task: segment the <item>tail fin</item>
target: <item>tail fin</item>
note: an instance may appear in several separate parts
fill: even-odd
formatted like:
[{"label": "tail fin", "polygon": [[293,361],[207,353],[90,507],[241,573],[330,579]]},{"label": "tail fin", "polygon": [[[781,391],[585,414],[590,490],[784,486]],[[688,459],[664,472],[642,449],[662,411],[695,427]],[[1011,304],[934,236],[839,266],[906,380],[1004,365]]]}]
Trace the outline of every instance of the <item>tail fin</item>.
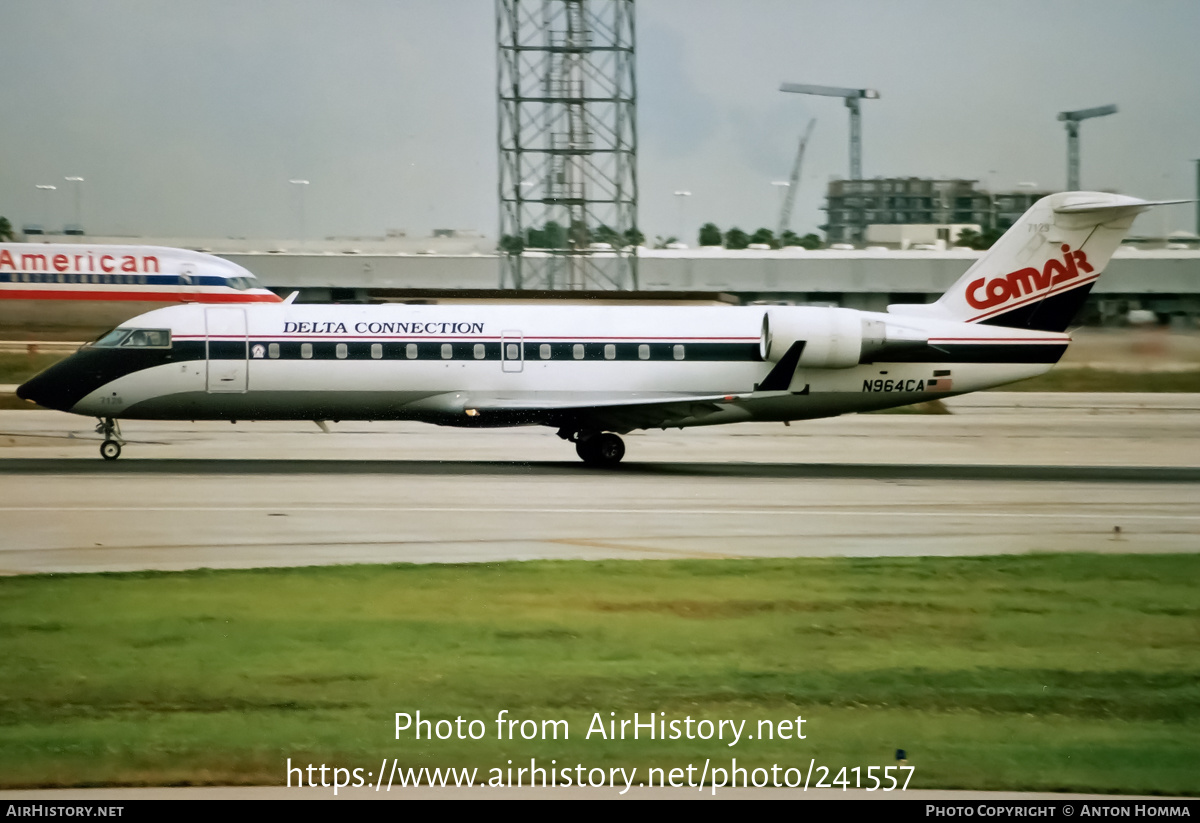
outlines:
[{"label": "tail fin", "polygon": [[1049,195],[1035,203],[937,302],[927,305],[889,305],[889,312],[1051,332],[1064,332],[1085,301],[1091,289],[1138,214],[1157,203],[1117,194],[1090,192],[1068,192]]}]

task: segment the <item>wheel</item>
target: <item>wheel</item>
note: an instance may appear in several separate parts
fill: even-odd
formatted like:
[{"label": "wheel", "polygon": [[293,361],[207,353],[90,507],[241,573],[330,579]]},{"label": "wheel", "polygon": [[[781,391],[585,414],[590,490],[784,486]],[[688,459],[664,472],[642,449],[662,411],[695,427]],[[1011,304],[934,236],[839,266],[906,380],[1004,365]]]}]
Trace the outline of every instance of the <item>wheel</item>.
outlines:
[{"label": "wheel", "polygon": [[103,442],[100,448],[101,456],[106,460],[111,461],[115,460],[120,456],[121,450],[120,444],[116,441],[110,439]]},{"label": "wheel", "polygon": [[613,466],[620,462],[625,452],[625,446],[620,437],[611,433],[602,433],[588,438],[579,440],[576,445],[577,453],[584,462],[590,465],[605,466]]},{"label": "wheel", "polygon": [[590,463],[594,462],[594,438],[590,437],[588,438],[582,438],[576,441],[575,446],[577,454],[585,463]]}]

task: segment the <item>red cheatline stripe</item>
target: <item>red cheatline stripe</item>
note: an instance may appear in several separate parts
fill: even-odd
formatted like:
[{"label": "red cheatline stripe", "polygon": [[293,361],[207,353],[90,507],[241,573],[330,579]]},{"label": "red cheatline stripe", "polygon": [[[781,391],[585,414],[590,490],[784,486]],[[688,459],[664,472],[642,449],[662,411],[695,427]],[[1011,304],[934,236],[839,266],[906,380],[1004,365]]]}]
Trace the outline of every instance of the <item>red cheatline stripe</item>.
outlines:
[{"label": "red cheatline stripe", "polygon": [[1059,338],[989,338],[985,337],[965,338],[953,338],[947,337],[931,338],[927,341],[931,344],[940,343],[993,343],[1016,344],[1067,344],[1072,341],[1066,336]]},{"label": "red cheatline stripe", "polygon": [[[470,336],[446,332],[446,336],[414,335],[373,335],[363,336],[361,331],[352,335],[319,334],[307,335],[249,335],[256,340],[323,340],[361,343],[380,342],[392,340],[453,342],[458,341],[478,342],[492,340],[509,340],[515,344],[510,338],[487,335],[478,335]],[[757,341],[758,337],[540,337],[531,335],[524,341],[528,347],[541,340],[563,340],[583,342],[592,342],[604,340],[631,340],[688,343],[699,341],[729,340],[738,341]],[[171,335],[177,340],[210,340],[217,337],[227,337],[231,340],[241,340],[247,335]]]},{"label": "red cheatline stripe", "polygon": [[189,293],[133,290],[135,291],[33,290],[0,289],[0,299],[25,300],[102,301],[150,302],[171,303],[276,303],[283,301],[276,295],[261,294],[193,292]]},{"label": "red cheatline stripe", "polygon": [[[323,333],[301,334],[254,334],[255,339],[278,340],[306,340],[327,338],[331,340],[345,340],[349,337],[357,341],[416,340],[446,340],[450,338],[471,341],[506,340],[516,344],[517,340],[497,336],[469,335],[458,333],[447,332],[442,336],[432,336],[428,333],[421,335],[373,335],[357,332],[353,334]],[[584,342],[591,342],[607,340],[627,340],[649,342],[657,341],[664,342],[728,341],[741,342],[758,342],[759,338],[650,337],[597,337],[584,335],[573,337],[546,337],[532,334],[525,337],[523,342],[527,345],[546,340],[562,340]],[[203,339],[206,335],[174,335],[177,339],[187,337]],[[244,335],[232,335],[239,339]]]}]

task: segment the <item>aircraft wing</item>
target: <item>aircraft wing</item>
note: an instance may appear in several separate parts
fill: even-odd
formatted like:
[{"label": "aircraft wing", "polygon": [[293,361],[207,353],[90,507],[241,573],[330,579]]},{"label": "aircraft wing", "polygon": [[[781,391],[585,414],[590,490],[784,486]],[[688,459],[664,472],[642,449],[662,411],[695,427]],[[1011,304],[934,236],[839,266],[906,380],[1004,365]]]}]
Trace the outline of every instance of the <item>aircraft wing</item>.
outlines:
[{"label": "aircraft wing", "polygon": [[467,409],[476,411],[485,423],[489,415],[557,421],[573,420],[587,423],[590,427],[621,432],[642,428],[671,426],[672,422],[698,418],[720,411],[722,407],[750,397],[750,393],[730,394],[689,394],[646,392],[628,392],[616,394],[593,392],[551,392],[532,395],[511,395],[472,396],[465,405]]}]

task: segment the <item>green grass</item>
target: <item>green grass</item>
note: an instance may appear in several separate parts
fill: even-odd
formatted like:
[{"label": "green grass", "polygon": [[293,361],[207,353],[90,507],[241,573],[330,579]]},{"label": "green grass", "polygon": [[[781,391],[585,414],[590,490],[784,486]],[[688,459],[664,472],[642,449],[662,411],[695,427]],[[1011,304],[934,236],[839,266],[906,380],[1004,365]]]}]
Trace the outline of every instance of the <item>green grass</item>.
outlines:
[{"label": "green grass", "polygon": [[66,357],[68,353],[53,352],[32,355],[25,353],[0,352],[0,384],[18,384],[27,380],[34,375]]},{"label": "green grass", "polygon": [[1200,392],[1200,370],[1173,372],[1118,372],[1085,368],[1058,367],[1047,373],[1030,379],[996,388],[994,391],[1064,392]]},{"label": "green grass", "polygon": [[[916,772],[910,787],[1200,794],[1200,556],[1039,555],[977,558],[545,562],[422,566],[358,566],[277,570],[10,577],[0,582],[0,786],[283,782],[285,760],[377,768],[384,756],[414,765],[492,768],[531,757],[587,766],[681,766],[717,763],[851,766],[892,765],[894,749],[904,748]],[[733,748],[719,742],[583,739],[594,711],[605,720],[662,711],[668,718],[747,719],[747,732],[761,719],[806,718],[807,740],[744,740]],[[488,736],[478,741],[394,739],[393,713],[421,710],[423,717],[485,720]],[[502,708],[518,719],[568,719],[569,741],[497,741],[494,720]]]}]

